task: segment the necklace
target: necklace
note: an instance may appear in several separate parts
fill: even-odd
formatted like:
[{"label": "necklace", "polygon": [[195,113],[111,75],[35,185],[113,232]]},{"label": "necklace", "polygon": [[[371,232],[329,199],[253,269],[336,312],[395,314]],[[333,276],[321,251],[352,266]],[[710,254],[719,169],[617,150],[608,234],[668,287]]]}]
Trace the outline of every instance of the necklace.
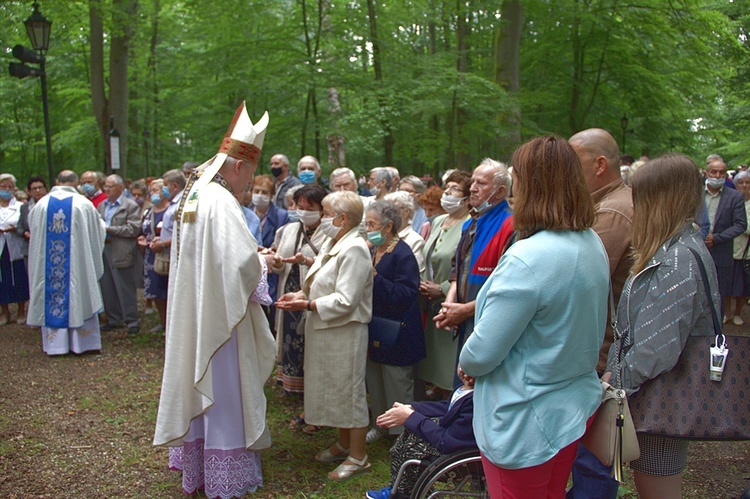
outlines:
[{"label": "necklace", "polygon": [[376,248],[373,254],[373,267],[376,267],[379,262],[385,254],[392,252],[399,240],[399,236],[394,236],[390,243],[388,245],[385,250],[382,254],[379,254]]}]

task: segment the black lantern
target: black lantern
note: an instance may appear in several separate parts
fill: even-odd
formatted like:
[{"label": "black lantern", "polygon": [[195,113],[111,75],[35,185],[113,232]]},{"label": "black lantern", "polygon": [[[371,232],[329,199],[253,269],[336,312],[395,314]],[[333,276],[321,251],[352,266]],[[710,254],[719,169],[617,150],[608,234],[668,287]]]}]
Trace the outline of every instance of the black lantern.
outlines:
[{"label": "black lantern", "polygon": [[24,23],[33,48],[37,51],[43,53],[47,51],[49,47],[51,27],[52,23],[43,16],[39,10],[39,3],[34,1],[34,11]]},{"label": "black lantern", "polygon": [[623,116],[620,121],[623,134],[626,132],[629,120],[625,114],[623,114]]}]

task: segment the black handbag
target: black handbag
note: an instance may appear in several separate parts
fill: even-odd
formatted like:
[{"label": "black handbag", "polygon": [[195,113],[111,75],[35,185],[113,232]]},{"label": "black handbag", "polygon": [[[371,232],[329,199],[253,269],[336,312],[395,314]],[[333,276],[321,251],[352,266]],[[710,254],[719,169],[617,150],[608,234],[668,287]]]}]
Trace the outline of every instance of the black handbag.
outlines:
[{"label": "black handbag", "polygon": [[398,339],[401,329],[405,323],[398,321],[377,316],[373,316],[369,325],[369,347],[378,348],[385,346],[392,346]]},{"label": "black handbag", "polygon": [[691,249],[696,257],[709,300],[717,344],[725,343],[729,351],[721,381],[711,381],[709,371],[709,348],[714,341],[714,336],[690,336],[676,366],[672,369],[643,384],[639,391],[629,397],[631,414],[637,432],[693,440],[750,440],[750,336],[726,336],[722,334],[721,324],[712,300],[705,269],[699,256]]}]

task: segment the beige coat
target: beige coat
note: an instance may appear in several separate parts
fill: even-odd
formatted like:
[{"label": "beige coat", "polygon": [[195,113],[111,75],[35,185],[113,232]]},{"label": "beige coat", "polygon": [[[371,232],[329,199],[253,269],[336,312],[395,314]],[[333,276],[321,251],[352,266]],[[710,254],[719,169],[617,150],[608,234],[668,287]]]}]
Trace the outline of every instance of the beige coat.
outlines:
[{"label": "beige coat", "polygon": [[[277,254],[285,258],[293,257],[299,250],[307,257],[315,258],[316,254],[300,235],[302,224],[297,222],[291,222],[279,229],[281,236],[276,244]],[[277,361],[281,362],[282,351],[284,342],[284,310],[276,308],[275,327],[277,334],[276,341],[277,347]],[[286,262],[281,269],[272,268],[273,272],[279,275],[277,293],[279,297],[283,296],[286,284],[293,265]],[[328,238],[318,228],[311,237],[311,241],[319,253]],[[301,263],[299,267],[300,275],[300,282],[303,284],[309,268]]]},{"label": "beige coat", "polygon": [[373,275],[370,253],[364,240],[355,227],[334,244],[332,240],[326,243],[310,269],[303,285],[303,290],[308,298],[315,301],[317,311],[307,313],[305,328],[305,353],[304,362],[305,382],[304,405],[306,422],[312,424],[340,428],[360,428],[368,425],[369,420],[366,400],[365,373],[367,354],[368,327],[372,314],[372,297]]}]

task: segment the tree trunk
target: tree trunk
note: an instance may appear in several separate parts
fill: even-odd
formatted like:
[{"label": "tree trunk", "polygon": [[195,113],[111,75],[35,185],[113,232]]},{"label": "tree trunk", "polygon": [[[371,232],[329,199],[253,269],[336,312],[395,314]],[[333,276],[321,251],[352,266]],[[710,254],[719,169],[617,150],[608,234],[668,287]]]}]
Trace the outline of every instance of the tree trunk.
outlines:
[{"label": "tree trunk", "polygon": [[[456,9],[457,27],[456,31],[457,43],[457,70],[459,74],[458,79],[462,79],[461,73],[468,73],[470,65],[469,51],[470,47],[468,37],[470,29],[467,19],[466,3],[462,0],[456,0]],[[464,170],[470,170],[472,165],[470,165],[470,157],[468,149],[468,141],[464,133],[463,127],[468,120],[468,111],[458,104],[457,92],[454,92],[453,100],[454,118],[455,126],[454,130],[455,138],[454,145],[456,152],[456,168]]]},{"label": "tree trunk", "polygon": [[395,142],[390,121],[387,115],[387,102],[385,96],[384,79],[382,69],[382,63],[379,38],[377,32],[376,10],[374,0],[367,0],[371,42],[373,55],[373,67],[377,86],[378,102],[381,109],[381,125],[384,134],[383,139],[385,162],[386,165],[393,165],[393,147]]},{"label": "tree trunk", "polygon": [[101,0],[90,0],[89,5],[90,29],[90,49],[91,71],[90,78],[93,112],[100,134],[100,142],[103,146],[104,162],[104,168],[108,173],[109,169],[108,112],[108,103],[105,91],[104,80],[104,62],[103,29],[101,6]]},{"label": "tree trunk", "polygon": [[328,163],[330,167],[334,168],[346,166],[345,149],[345,138],[339,131],[339,119],[342,113],[338,90],[332,86],[328,91],[329,113],[333,123],[332,132],[326,136],[328,147]]},{"label": "tree trunk", "polygon": [[501,159],[507,160],[515,149],[521,142],[521,115],[520,104],[516,99],[515,95],[520,88],[520,74],[519,61],[521,38],[523,26],[523,8],[519,0],[503,0],[501,10],[501,22],[498,28],[496,44],[495,82],[506,90],[514,101],[510,115],[504,118],[508,132],[498,137],[499,155]]},{"label": "tree trunk", "polygon": [[131,22],[134,5],[133,0],[113,0],[113,22],[112,41],[110,49],[110,86],[109,103],[110,115],[114,117],[114,126],[120,135],[120,158],[121,172],[115,172],[125,178],[127,173],[128,115],[128,56],[130,40],[132,32]]}]

